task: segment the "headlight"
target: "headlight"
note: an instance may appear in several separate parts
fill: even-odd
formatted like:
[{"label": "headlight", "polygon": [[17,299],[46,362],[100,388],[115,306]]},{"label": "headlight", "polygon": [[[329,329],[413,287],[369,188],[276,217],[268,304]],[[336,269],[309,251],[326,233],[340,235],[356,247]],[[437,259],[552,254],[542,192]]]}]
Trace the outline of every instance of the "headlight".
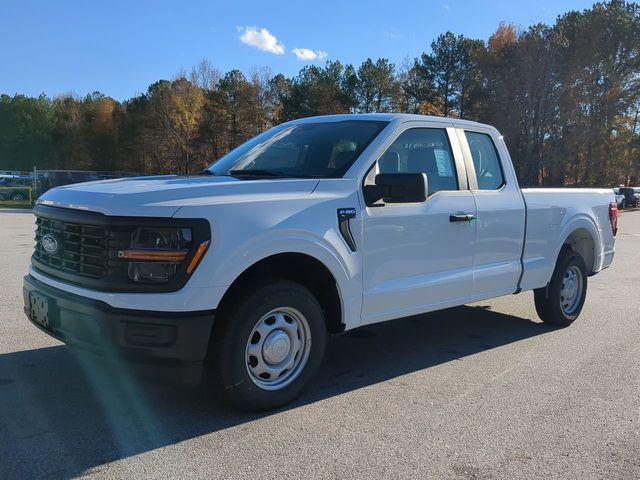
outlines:
[{"label": "headlight", "polygon": [[170,228],[164,227],[160,228],[146,227],[139,227],[134,230],[131,236],[130,249],[147,249],[153,251],[183,251],[187,252],[191,247],[192,238],[191,229],[187,228]]},{"label": "headlight", "polygon": [[[179,266],[187,259],[192,249],[192,233],[190,228],[146,227],[138,227],[131,234],[130,249],[118,251],[118,257],[125,260],[129,260],[128,275],[131,280],[138,283],[167,283],[178,271]],[[187,273],[191,275],[209,244],[208,240],[198,247],[188,266]]]}]

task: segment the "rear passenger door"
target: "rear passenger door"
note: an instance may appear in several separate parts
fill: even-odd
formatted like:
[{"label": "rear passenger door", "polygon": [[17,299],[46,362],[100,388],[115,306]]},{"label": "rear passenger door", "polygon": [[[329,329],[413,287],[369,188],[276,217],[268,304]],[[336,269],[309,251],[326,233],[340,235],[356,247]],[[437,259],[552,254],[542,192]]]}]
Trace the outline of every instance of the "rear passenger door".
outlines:
[{"label": "rear passenger door", "polygon": [[458,136],[464,155],[469,184],[477,209],[475,252],[473,262],[473,281],[472,298],[478,299],[513,293],[517,286],[521,270],[521,257],[524,238],[525,220],[525,212],[524,201],[511,164],[508,152],[502,138],[495,129],[479,126],[457,129]]},{"label": "rear passenger door", "polygon": [[363,303],[362,318],[363,324],[391,319],[453,305],[465,303],[471,293],[473,277],[472,269],[475,238],[474,221],[459,221],[455,216],[475,215],[475,206],[472,194],[468,189],[461,150],[457,142],[455,130],[446,122],[429,124],[416,122],[402,127],[389,139],[389,143],[371,167],[364,180],[363,185],[373,184],[376,173],[426,173],[428,181],[428,198],[422,203],[388,204],[381,206],[365,206],[362,217],[363,227]]}]

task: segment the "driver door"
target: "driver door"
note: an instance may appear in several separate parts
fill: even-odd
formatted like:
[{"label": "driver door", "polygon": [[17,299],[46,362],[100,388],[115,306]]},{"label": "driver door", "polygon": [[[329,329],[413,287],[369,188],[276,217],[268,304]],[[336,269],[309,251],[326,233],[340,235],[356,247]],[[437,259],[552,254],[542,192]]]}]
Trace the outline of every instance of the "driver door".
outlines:
[{"label": "driver door", "polygon": [[[425,124],[416,122],[404,126],[366,176],[364,185],[373,184],[376,173],[426,173],[428,181],[428,198],[422,203],[397,203],[380,206],[365,206],[363,214],[363,293],[362,324],[373,323],[465,303],[471,295],[473,283],[473,260],[475,244],[475,220],[476,208],[472,193],[468,190],[464,163],[454,130],[446,123]],[[470,217],[465,221],[459,220],[466,215]]]}]

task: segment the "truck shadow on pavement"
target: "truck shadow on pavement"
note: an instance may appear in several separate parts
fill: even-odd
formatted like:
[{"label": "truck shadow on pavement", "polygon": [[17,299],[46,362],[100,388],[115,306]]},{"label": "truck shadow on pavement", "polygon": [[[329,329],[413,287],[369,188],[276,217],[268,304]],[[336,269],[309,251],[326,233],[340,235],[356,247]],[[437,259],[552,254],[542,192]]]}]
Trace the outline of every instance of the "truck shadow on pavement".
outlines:
[{"label": "truck shadow on pavement", "polygon": [[[253,415],[240,413],[216,404],[202,390],[182,391],[146,383],[127,373],[102,368],[72,353],[65,345],[0,355],[0,478],[70,478],[89,473],[98,474],[104,464],[252,421],[271,414]],[[473,354],[550,332],[550,328],[531,320],[491,311],[488,307],[466,306],[366,327],[330,339],[322,370],[305,395],[285,410],[305,405],[447,362],[456,361]]]}]

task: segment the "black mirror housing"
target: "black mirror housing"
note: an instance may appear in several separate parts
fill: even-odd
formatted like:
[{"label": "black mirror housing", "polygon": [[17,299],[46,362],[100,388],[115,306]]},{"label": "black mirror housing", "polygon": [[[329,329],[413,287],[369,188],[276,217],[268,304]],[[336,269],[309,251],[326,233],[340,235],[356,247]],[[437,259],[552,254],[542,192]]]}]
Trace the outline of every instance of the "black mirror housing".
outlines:
[{"label": "black mirror housing", "polygon": [[422,173],[388,173],[375,175],[375,185],[368,185],[364,187],[364,195],[367,206],[372,206],[381,199],[385,204],[402,203],[420,203],[426,200],[428,193],[428,180],[426,174]]}]

